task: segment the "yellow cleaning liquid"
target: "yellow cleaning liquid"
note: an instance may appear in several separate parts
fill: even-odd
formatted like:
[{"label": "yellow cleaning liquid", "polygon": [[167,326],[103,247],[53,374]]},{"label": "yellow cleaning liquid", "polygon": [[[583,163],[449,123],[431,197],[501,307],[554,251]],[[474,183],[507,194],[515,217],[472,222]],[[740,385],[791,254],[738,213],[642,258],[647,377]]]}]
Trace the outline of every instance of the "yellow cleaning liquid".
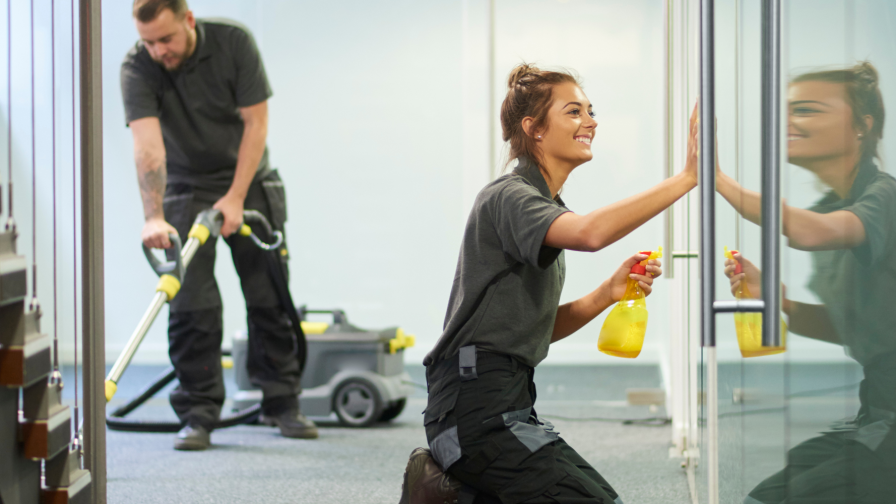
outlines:
[{"label": "yellow cleaning liquid", "polygon": [[[782,316],[781,323],[782,345],[775,347],[763,347],[762,342],[762,313],[734,312],[735,328],[739,346],[742,356],[746,358],[777,354],[785,352],[786,348],[787,326]],[[752,299],[753,297],[747,286],[745,279],[735,294],[736,299]],[[725,257],[734,260],[733,253],[737,251],[729,251],[725,246]],[[739,262],[736,267],[735,274],[742,274],[742,267]]]},{"label": "yellow cleaning liquid", "polygon": [[[625,358],[636,358],[641,352],[646,331],[648,316],[646,305],[645,295],[638,282],[633,279],[629,279],[623,297],[606,318],[600,333],[598,343],[598,350],[609,355]],[[658,252],[640,252],[650,257],[633,266],[631,272],[642,275],[646,274],[646,265],[648,260],[662,257],[662,246]]]}]

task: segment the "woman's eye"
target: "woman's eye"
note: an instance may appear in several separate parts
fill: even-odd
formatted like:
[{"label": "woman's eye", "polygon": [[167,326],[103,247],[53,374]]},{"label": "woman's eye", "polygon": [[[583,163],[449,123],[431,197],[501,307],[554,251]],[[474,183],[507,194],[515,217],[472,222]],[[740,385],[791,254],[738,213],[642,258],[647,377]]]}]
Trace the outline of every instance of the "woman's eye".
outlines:
[{"label": "woman's eye", "polygon": [[808,108],[804,107],[801,107],[793,109],[793,114],[796,115],[807,115],[818,112],[816,109]]},{"label": "woman's eye", "polygon": [[595,118],[596,116],[594,112],[593,111],[589,111],[588,114],[591,118]]},{"label": "woman's eye", "polygon": [[580,111],[579,109],[572,109],[569,113],[573,115],[579,115]]}]

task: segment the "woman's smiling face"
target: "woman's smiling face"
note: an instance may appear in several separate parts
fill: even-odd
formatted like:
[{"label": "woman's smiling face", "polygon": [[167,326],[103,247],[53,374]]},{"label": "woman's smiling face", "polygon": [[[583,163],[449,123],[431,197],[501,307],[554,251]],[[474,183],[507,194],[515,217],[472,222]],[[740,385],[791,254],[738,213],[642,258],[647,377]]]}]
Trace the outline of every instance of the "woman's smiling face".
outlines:
[{"label": "woman's smiling face", "polygon": [[818,81],[807,81],[790,84],[788,98],[789,105],[788,126],[788,157],[790,162],[799,165],[815,160],[848,156],[857,154],[861,147],[861,131],[857,130],[854,124],[852,108],[846,99],[844,84]]},{"label": "woman's smiling face", "polygon": [[539,143],[543,159],[554,159],[570,163],[577,166],[592,159],[591,143],[594,136],[597,123],[593,117],[592,107],[591,103],[578,85],[569,82],[556,85],[553,89],[553,99],[548,113],[547,128],[543,131],[535,132],[536,139],[540,134]]}]

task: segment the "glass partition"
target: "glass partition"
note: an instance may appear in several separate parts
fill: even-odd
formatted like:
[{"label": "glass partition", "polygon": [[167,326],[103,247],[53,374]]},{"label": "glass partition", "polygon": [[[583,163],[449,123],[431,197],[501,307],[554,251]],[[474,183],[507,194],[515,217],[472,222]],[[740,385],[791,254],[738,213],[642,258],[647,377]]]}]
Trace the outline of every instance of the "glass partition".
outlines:
[{"label": "glass partition", "polygon": [[[896,288],[891,259],[896,251],[896,183],[890,175],[887,155],[896,141],[884,135],[885,105],[896,90],[896,39],[892,34],[896,4],[881,0],[791,0],[784,3],[782,89],[782,159],[781,180],[783,235],[780,258],[783,295],[781,319],[786,331],[786,350],[776,353],[746,344],[756,335],[758,315],[740,313],[716,315],[715,349],[704,348],[700,364],[702,468],[695,473],[698,502],[885,502],[892,499],[887,489],[896,473],[896,434],[896,340],[891,336]],[[760,1],[716,0],[715,5],[715,99],[719,172],[715,210],[716,271],[714,280],[717,300],[760,298],[759,272],[763,269],[759,202],[761,193],[761,66],[763,59]],[[742,272],[725,270],[722,246],[740,252],[736,257],[746,278],[733,287],[728,277]],[[717,449],[717,466],[705,455]]]}]

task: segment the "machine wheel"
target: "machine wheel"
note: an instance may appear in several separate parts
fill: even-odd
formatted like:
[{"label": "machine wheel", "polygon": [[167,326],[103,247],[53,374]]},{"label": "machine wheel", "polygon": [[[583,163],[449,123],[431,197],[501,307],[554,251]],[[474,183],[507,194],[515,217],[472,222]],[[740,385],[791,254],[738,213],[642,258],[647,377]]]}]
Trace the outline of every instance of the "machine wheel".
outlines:
[{"label": "machine wheel", "polygon": [[379,421],[385,422],[390,421],[396,418],[400,415],[404,408],[406,404],[406,398],[402,398],[393,402],[385,409],[380,417]]},{"label": "machine wheel", "polygon": [[359,378],[353,378],[340,385],[334,397],[333,408],[342,424],[351,427],[366,427],[371,425],[379,419],[383,412],[383,402],[375,386],[367,380]]}]

